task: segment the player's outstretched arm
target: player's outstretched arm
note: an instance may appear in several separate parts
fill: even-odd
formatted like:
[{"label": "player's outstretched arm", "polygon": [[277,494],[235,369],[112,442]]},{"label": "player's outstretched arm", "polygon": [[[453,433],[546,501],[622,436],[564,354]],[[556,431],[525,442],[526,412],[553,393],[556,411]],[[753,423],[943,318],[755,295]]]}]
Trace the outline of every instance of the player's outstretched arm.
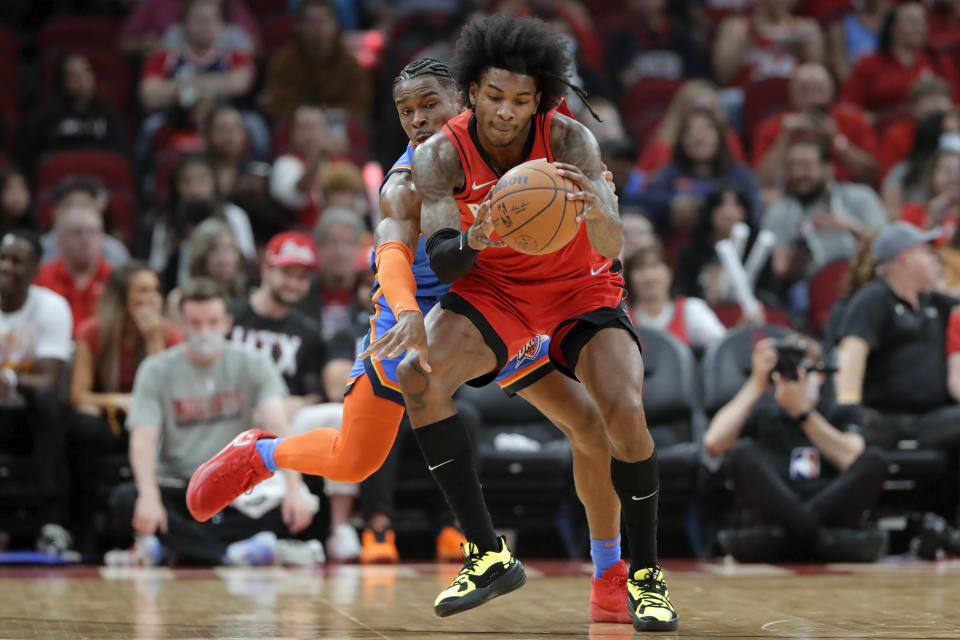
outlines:
[{"label": "player's outstretched arm", "polygon": [[459,158],[452,142],[443,136],[436,135],[416,149],[413,157],[412,170],[415,184],[422,201],[420,220],[421,229],[427,240],[427,250],[432,269],[442,283],[451,283],[466,273],[474,263],[480,250],[490,247],[501,247],[504,243],[489,239],[494,230],[488,206],[479,210],[470,229],[461,232],[459,208],[454,198],[454,190],[464,185],[465,178]]},{"label": "player's outstretched arm", "polygon": [[567,196],[572,200],[581,200],[584,208],[578,219],[586,221],[588,237],[595,250],[607,258],[617,258],[622,247],[622,225],[619,215],[617,199],[604,177],[599,147],[592,133],[584,125],[557,113],[553,120],[550,138],[551,149],[560,174],[574,182],[580,190]]}]

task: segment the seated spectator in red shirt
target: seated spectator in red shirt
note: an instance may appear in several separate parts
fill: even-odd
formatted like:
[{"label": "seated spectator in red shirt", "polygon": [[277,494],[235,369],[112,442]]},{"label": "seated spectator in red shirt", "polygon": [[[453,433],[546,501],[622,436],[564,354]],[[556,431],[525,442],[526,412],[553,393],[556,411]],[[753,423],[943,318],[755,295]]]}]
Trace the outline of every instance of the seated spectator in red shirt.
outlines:
[{"label": "seated spectator in red shirt", "polygon": [[146,60],[140,84],[140,99],[147,110],[164,109],[177,100],[192,104],[199,95],[228,99],[243,95],[249,91],[254,81],[254,67],[252,59],[244,53],[217,48],[217,41],[224,28],[226,19],[224,7],[218,0],[185,0],[182,22],[185,38],[183,45],[177,49],[155,52]]},{"label": "seated spectator in red shirt", "polygon": [[640,156],[639,168],[647,172],[657,172],[671,162],[681,122],[688,114],[695,110],[705,110],[710,112],[724,128],[724,138],[732,158],[737,162],[742,163],[746,162],[746,155],[738,133],[727,123],[725,111],[717,96],[716,87],[711,83],[705,80],[694,79],[687,82],[677,91],[655,133],[647,143]]},{"label": "seated spectator in red shirt", "polygon": [[934,76],[928,76],[919,79],[910,86],[908,97],[910,116],[891,123],[883,133],[880,146],[880,178],[884,177],[893,166],[907,157],[913,145],[918,123],[931,114],[947,112],[952,106],[950,86],[941,78]]},{"label": "seated spectator in red shirt", "polygon": [[740,86],[770,78],[791,78],[797,65],[804,62],[823,62],[825,49],[822,31],[814,20],[791,14],[791,2],[783,0],[759,0],[752,16],[730,16],[721,22],[714,44],[713,57],[715,77],[722,86]]},{"label": "seated spectator in red shirt", "polygon": [[[121,27],[118,36],[119,47],[125,52],[146,55],[154,51],[162,36],[180,20],[186,0],[138,0]],[[260,29],[255,17],[242,0],[222,0],[221,4],[225,7],[231,26],[240,29],[255,43],[260,40]]]},{"label": "seated spectator in red shirt", "polygon": [[98,305],[97,314],[87,319],[77,330],[70,386],[70,403],[74,411],[71,433],[70,461],[74,512],[72,530],[78,541],[78,549],[82,552],[94,551],[95,535],[93,520],[100,506],[97,500],[98,480],[104,454],[126,452],[128,439],[123,424],[132,401],[132,390],[136,371],[143,359],[183,341],[182,332],[162,317],[162,297],[159,277],[143,263],[135,260],[113,270]]},{"label": "seated spectator in red shirt", "polygon": [[294,111],[290,132],[290,151],[276,158],[270,175],[269,192],[275,202],[294,214],[295,227],[306,230],[311,229],[318,219],[322,195],[319,188],[319,169],[331,160],[330,140],[331,136],[323,110],[313,106],[300,106]]},{"label": "seated spectator in red shirt", "polygon": [[626,258],[624,268],[625,287],[629,304],[628,311],[633,322],[639,327],[653,328],[670,333],[686,344],[697,349],[705,349],[725,336],[726,330],[715,314],[702,299],[682,296],[670,297],[672,275],[662,249],[658,244],[639,250]]},{"label": "seated spectator in red shirt", "polygon": [[865,56],[871,54],[876,50],[880,29],[891,4],[890,0],[863,0],[856,3],[839,19],[834,21],[828,28],[828,36],[830,48],[831,71],[842,81],[849,73],[855,63]]},{"label": "seated spectator in red shirt", "polygon": [[774,187],[778,184],[788,146],[795,138],[811,138],[831,148],[835,179],[841,180],[873,183],[877,168],[876,155],[878,147],[875,132],[862,111],[855,106],[835,103],[832,81],[826,68],[819,64],[809,63],[800,66],[792,78],[790,87],[791,111],[772,116],[759,124],[752,134],[752,149],[753,163],[758,180],[763,186]]},{"label": "seated spectator in red shirt", "polygon": [[960,216],[960,151],[952,151],[940,149],[928,161],[924,174],[926,202],[922,203],[910,202],[904,204],[901,214],[901,219],[923,229],[939,227],[942,231],[942,237],[933,244],[937,246],[943,245],[953,236]]},{"label": "seated spectator in red shirt", "polygon": [[960,80],[953,62],[946,56],[932,51],[929,46],[926,12],[921,4],[914,2],[906,2],[895,7],[887,16],[882,27],[877,51],[859,61],[846,79],[841,94],[841,100],[856,104],[869,111],[891,110],[899,107],[906,101],[910,85],[919,78],[930,75],[939,75],[949,83],[954,101],[960,100]]},{"label": "seated spectator in red shirt", "polygon": [[103,293],[111,268],[103,255],[104,234],[102,213],[93,204],[71,199],[61,204],[56,211],[54,232],[60,256],[41,267],[33,284],[50,289],[64,297],[70,306],[73,317],[73,328],[77,328],[88,318],[94,314],[95,305]]},{"label": "seated spectator in red shirt", "polygon": [[960,3],[955,0],[933,0],[928,17],[928,23],[930,31],[930,45],[938,50],[955,47],[960,41]]}]

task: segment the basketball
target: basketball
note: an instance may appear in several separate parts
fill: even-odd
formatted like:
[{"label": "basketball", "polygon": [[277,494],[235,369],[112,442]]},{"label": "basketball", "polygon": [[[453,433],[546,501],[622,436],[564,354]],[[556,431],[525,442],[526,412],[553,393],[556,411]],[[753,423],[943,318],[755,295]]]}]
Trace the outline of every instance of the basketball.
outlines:
[{"label": "basketball", "polygon": [[502,176],[491,192],[491,212],[497,234],[509,246],[519,252],[530,255],[543,255],[557,251],[569,243],[577,233],[579,225],[576,218],[583,208],[583,201],[569,201],[566,196],[579,190],[573,182],[559,175],[553,164],[542,160],[532,160],[515,167]]}]

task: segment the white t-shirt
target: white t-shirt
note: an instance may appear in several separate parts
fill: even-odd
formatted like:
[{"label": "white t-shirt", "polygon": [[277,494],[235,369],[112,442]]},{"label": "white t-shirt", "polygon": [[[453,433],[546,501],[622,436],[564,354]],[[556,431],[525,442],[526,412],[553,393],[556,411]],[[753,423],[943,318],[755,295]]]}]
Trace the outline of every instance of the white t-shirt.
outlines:
[{"label": "white t-shirt", "polygon": [[[684,327],[691,346],[698,348],[706,348],[723,337],[726,333],[726,329],[709,306],[702,299],[689,297],[684,299]],[[652,317],[644,314],[639,307],[634,307],[634,314],[637,324],[642,327],[651,328],[666,331],[669,326],[674,315],[675,305],[671,300],[658,315]]]},{"label": "white t-shirt", "polygon": [[308,204],[308,195],[297,189],[296,184],[304,174],[305,164],[299,157],[290,154],[280,156],[274,161],[269,182],[269,194],[275,201],[292,210],[300,210]]},{"label": "white t-shirt", "polygon": [[[31,285],[24,306],[14,312],[6,313],[0,310],[0,367],[10,368],[17,372],[28,372],[35,362],[42,359],[56,359],[66,362],[71,358],[73,349],[72,337],[73,323],[72,313],[66,300],[60,295],[48,289]],[[21,404],[23,399],[15,392],[5,399],[0,398],[0,405],[8,406]]]}]

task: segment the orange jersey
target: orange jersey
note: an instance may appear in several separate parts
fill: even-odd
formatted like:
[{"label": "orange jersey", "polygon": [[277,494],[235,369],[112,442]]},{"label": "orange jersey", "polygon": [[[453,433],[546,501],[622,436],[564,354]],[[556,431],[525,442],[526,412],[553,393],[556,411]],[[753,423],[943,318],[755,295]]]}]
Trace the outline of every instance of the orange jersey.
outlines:
[{"label": "orange jersey", "polygon": [[[483,249],[471,270],[518,282],[532,282],[562,278],[579,278],[592,275],[606,279],[614,279],[622,286],[621,275],[608,272],[613,262],[597,253],[589,242],[585,224],[570,243],[554,253],[537,256],[523,254],[509,247]],[[444,125],[443,130],[457,150],[465,176],[464,189],[454,195],[460,210],[462,230],[466,230],[473,224],[475,212],[502,175],[489,164],[477,136],[477,123],[473,109],[460,114]],[[557,110],[566,111],[565,102],[561,101],[560,105],[545,113],[536,113],[532,121],[533,133],[528,143],[529,150],[524,161],[537,160],[555,161],[549,143],[552,122]]]}]

